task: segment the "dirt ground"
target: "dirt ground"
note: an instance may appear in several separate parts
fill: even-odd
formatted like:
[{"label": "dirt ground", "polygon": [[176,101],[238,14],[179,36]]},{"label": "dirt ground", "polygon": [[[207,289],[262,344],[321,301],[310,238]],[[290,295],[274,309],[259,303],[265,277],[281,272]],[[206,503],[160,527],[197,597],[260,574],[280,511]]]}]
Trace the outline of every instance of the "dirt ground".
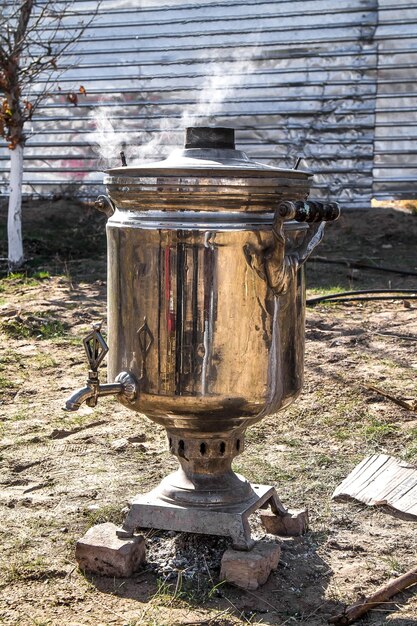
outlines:
[{"label": "dirt ground", "polygon": [[[174,579],[165,580],[156,566],[146,566],[131,579],[112,579],[80,573],[74,561],[74,542],[93,524],[107,520],[121,522],[123,509],[130,497],[153,487],[177,463],[166,449],[164,431],[141,415],[136,415],[110,399],[103,399],[95,410],[84,406],[77,414],[67,414],[60,410],[67,395],[84,381],[87,370],[81,340],[93,322],[106,317],[105,237],[103,221],[81,206],[60,201],[46,206],[25,206],[25,243],[30,259],[27,274],[0,279],[0,431],[1,440],[0,463],[0,623],[9,626],[132,626],[266,624],[319,626],[347,605],[417,564],[417,522],[400,521],[382,510],[353,504],[337,504],[330,501],[334,488],[365,455],[381,451],[417,463],[417,414],[366,388],[372,384],[409,403],[417,397],[416,372],[417,300],[407,300],[318,305],[307,310],[305,387],[301,398],[282,414],[269,417],[248,431],[246,452],[236,459],[235,468],[252,481],[275,485],[283,502],[291,508],[309,506],[311,530],[301,538],[283,540],[281,564],[261,589],[250,593],[219,582],[216,570],[189,582],[180,567]],[[397,210],[381,208],[347,213],[328,229],[326,240],[315,254],[330,259],[347,258],[416,272],[417,215]],[[417,288],[417,277],[358,269],[311,260],[307,272],[309,295],[341,289]],[[412,588],[374,610],[357,624],[404,626],[417,625],[417,588]],[[5,209],[0,216],[4,231]]]}]

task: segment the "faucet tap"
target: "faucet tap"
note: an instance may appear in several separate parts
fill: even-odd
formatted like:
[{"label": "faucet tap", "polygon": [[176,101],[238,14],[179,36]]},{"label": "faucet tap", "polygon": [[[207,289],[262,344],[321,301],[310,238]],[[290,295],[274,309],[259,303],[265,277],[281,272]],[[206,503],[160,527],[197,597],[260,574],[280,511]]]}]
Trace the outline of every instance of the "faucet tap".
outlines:
[{"label": "faucet tap", "polygon": [[122,394],[127,401],[132,401],[136,398],[138,390],[136,379],[129,372],[121,372],[116,378],[114,383],[101,384],[99,378],[98,369],[109,349],[101,333],[101,323],[96,323],[92,325],[92,331],[83,339],[83,343],[89,364],[88,379],[87,377],[86,386],[77,390],[67,399],[63,410],[72,412],[77,411],[84,402],[90,407],[96,407],[98,398],[102,396]]}]

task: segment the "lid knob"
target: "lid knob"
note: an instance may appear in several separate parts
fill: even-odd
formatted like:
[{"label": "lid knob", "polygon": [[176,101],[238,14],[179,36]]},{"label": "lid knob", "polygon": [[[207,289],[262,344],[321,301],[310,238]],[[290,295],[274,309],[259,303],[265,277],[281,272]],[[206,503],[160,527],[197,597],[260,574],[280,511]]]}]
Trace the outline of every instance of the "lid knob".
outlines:
[{"label": "lid knob", "polygon": [[190,127],[186,128],[185,137],[185,149],[198,148],[207,149],[211,148],[218,149],[235,149],[234,134],[234,129],[225,127],[205,127]]}]

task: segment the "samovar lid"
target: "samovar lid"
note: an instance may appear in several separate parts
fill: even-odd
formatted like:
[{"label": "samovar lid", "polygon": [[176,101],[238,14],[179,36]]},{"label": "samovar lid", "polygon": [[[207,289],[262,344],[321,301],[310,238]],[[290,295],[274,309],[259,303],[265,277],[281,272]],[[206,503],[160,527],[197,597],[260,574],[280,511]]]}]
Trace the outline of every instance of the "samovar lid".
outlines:
[{"label": "samovar lid", "polygon": [[308,171],[272,167],[252,160],[243,152],[235,149],[233,128],[221,127],[191,127],[186,129],[184,149],[173,151],[165,160],[107,169],[104,179],[108,196],[118,209],[134,211],[197,211],[254,213],[273,211],[280,200],[305,200],[309,195],[312,173]]},{"label": "samovar lid", "polygon": [[235,132],[233,128],[200,126],[202,127],[189,127],[185,129],[185,140],[183,149],[176,149],[165,159],[153,162],[145,162],[132,166],[124,166],[108,169],[105,173],[110,176],[119,177],[137,177],[178,176],[183,177],[196,176],[220,176],[229,178],[256,177],[279,177],[301,179],[312,177],[312,172],[305,170],[279,168],[263,164],[249,158],[245,152],[235,149]]}]

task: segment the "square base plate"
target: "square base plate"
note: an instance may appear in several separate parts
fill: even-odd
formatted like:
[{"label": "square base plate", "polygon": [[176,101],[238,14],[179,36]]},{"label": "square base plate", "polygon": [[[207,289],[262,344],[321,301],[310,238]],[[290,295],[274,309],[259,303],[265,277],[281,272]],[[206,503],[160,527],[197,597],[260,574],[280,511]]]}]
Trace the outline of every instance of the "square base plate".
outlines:
[{"label": "square base plate", "polygon": [[137,528],[155,528],[159,529],[211,535],[228,536],[232,539],[234,549],[249,550],[256,544],[252,538],[248,519],[250,515],[260,508],[266,509],[269,505],[273,513],[279,516],[285,516],[289,514],[280,501],[274,487],[263,485],[251,485],[255,495],[250,499],[232,506],[199,508],[195,507],[182,507],[177,504],[163,500],[160,496],[157,489],[148,493],[134,497],[130,505],[130,509],[123,525],[117,532],[119,537],[131,537]]}]

